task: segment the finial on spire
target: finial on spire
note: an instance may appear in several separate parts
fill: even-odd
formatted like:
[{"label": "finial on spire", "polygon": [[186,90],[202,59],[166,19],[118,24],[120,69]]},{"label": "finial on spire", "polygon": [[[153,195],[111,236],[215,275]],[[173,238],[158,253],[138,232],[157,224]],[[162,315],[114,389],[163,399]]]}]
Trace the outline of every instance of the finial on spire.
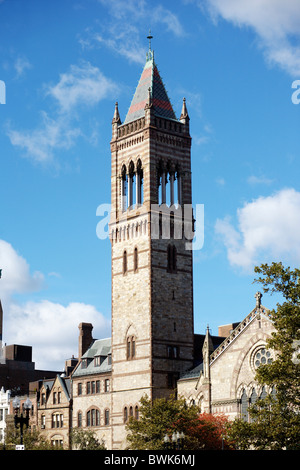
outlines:
[{"label": "finial on spire", "polygon": [[147,38],[149,41],[149,51],[151,51],[151,39],[154,37],[151,35],[151,31],[149,28],[149,36],[148,34]]},{"label": "finial on spire", "polygon": [[260,308],[261,306],[261,300],[262,296],[261,292],[257,292],[254,297],[255,297],[256,301],[256,308]]},{"label": "finial on spire", "polygon": [[151,46],[151,40],[153,37],[151,34],[151,30],[149,30],[149,36],[148,34],[147,38],[149,41],[149,50],[147,54],[146,53],[146,57],[147,61],[149,61],[154,59],[154,51],[152,51]]},{"label": "finial on spire", "polygon": [[118,108],[118,102],[116,102],[115,105],[115,109],[113,118],[112,122],[113,124],[116,123],[121,124],[121,121]]}]

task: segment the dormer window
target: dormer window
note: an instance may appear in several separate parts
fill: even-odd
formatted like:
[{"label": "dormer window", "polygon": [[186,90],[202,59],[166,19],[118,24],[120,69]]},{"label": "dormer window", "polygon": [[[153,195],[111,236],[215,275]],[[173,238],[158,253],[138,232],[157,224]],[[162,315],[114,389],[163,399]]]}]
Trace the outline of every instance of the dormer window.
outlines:
[{"label": "dormer window", "polygon": [[87,369],[88,362],[87,358],[83,358],[81,364],[81,368],[85,369],[86,367]]},{"label": "dormer window", "polygon": [[97,367],[101,365],[101,357],[99,356],[95,356],[94,359],[94,365]]}]

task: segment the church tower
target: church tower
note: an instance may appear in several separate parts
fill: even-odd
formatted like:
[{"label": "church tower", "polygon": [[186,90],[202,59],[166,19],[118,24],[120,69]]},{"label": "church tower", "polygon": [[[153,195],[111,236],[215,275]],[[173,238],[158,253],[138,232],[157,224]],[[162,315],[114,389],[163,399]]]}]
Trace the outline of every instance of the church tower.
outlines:
[{"label": "church tower", "polygon": [[125,437],[125,424],[130,415],[138,415],[139,400],[146,394],[152,399],[168,396],[173,393],[180,374],[193,366],[193,279],[191,242],[192,237],[191,188],[191,139],[189,131],[189,118],[184,98],[180,119],[177,119],[155,62],[149,35],[149,49],[144,67],[125,120],[121,122],[117,102],[112,123],[111,160],[111,214],[109,228],[112,251],[112,360],[111,418],[113,449],[121,448]]}]

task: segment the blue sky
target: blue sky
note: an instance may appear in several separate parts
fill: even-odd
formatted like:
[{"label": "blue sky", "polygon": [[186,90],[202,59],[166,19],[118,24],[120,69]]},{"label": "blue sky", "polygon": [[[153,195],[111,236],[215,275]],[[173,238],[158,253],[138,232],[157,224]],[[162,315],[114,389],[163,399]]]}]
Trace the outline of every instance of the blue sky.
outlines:
[{"label": "blue sky", "polygon": [[[192,137],[193,204],[205,204],[204,247],[194,252],[194,292],[195,332],[204,333],[208,323],[213,334],[218,334],[218,326],[242,320],[255,306],[254,266],[264,262],[281,261],[286,265],[299,266],[300,192],[299,184],[300,130],[300,32],[300,9],[298,0],[242,0],[126,0],[56,0],[48,1],[0,0],[0,83],[5,84],[5,96],[0,92],[0,189],[0,266],[3,270],[0,291],[4,313],[3,342],[32,345],[36,368],[62,369],[66,358],[77,354],[78,324],[83,321],[93,322],[95,338],[109,337],[111,308],[110,243],[108,239],[100,240],[96,234],[98,205],[110,203],[110,152],[111,124],[116,100],[124,120],[143,67],[148,46],[147,34],[151,28],[155,59],[177,116],[181,112],[182,98],[186,97]],[[275,298],[264,295],[262,304],[273,308]]]}]

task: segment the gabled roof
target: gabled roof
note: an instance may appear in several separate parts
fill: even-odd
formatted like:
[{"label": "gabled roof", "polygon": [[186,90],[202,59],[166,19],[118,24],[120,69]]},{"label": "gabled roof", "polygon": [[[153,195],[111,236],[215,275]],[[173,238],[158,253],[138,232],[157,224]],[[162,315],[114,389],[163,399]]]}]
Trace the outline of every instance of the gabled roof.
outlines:
[{"label": "gabled roof", "polygon": [[[210,355],[210,365],[221,356],[234,341],[236,341],[240,334],[255,320],[263,316],[271,322],[270,315],[270,310],[265,307],[261,304],[261,299],[262,295],[258,292],[255,296],[256,298],[258,296],[256,307],[245,317],[243,321],[238,323],[237,325],[226,338],[220,337],[218,342],[218,337],[211,337],[213,347],[213,351]],[[199,364],[194,364],[194,368],[184,373],[180,378],[180,379],[184,380],[199,377],[200,374],[203,368],[203,363],[197,363]],[[198,355],[202,360],[200,353],[200,348],[202,348],[204,335],[195,335],[195,337],[198,336],[197,341],[195,341],[195,345],[197,345]]]},{"label": "gabled roof", "polygon": [[149,101],[149,97],[155,116],[176,120],[176,117],[174,112],[166,90],[154,60],[154,53],[150,48],[146,58],[146,63],[143,70],[124,123],[126,124],[142,117],[145,116],[145,106],[150,105]]}]

